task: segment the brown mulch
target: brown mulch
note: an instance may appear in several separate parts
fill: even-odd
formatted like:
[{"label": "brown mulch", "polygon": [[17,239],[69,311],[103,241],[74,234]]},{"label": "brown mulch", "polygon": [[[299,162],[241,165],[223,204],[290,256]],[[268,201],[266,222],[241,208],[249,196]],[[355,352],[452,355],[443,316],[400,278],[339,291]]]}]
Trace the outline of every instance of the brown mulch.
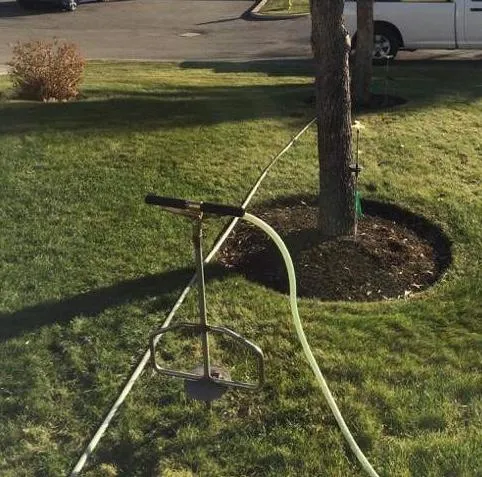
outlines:
[{"label": "brown mulch", "polygon": [[[315,297],[325,300],[345,300],[372,301],[408,297],[427,288],[437,280],[450,263],[450,245],[441,232],[424,219],[382,203],[377,215],[376,203],[365,204],[365,214],[358,222],[357,237],[332,240],[322,240],[316,230],[317,207],[307,200],[295,199],[291,203],[282,200],[253,212],[273,227],[282,237],[290,251],[296,270],[298,286],[298,296]],[[261,231],[244,222],[239,225],[220,253],[220,262],[226,267],[235,269],[251,279],[282,292],[288,293],[288,282],[284,264],[278,251],[269,238]]]}]

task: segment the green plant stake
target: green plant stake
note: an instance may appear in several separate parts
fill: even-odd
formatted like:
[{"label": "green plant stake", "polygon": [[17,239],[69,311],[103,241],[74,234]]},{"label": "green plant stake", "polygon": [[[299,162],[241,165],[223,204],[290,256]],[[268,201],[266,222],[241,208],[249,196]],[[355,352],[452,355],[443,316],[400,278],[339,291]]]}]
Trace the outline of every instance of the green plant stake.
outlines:
[{"label": "green plant stake", "polygon": [[352,164],[350,168],[355,177],[355,192],[354,196],[355,204],[355,219],[354,234],[356,239],[358,224],[358,219],[362,217],[363,215],[361,203],[361,198],[360,194],[358,190],[358,177],[361,170],[362,169],[359,163],[359,142],[360,130],[365,128],[360,122],[356,120],[352,126],[352,129],[356,130],[356,159],[355,164]]},{"label": "green plant stake", "polygon": [[356,190],[355,193],[355,211],[357,219],[363,217],[363,212],[361,202],[361,196],[358,190]]}]

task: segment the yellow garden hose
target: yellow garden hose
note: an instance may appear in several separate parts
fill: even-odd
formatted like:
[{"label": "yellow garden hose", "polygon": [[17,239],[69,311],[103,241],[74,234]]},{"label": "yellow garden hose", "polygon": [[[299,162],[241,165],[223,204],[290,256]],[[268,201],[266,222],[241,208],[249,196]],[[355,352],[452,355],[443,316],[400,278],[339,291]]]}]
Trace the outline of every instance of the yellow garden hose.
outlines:
[{"label": "yellow garden hose", "polygon": [[289,290],[290,304],[295,328],[303,350],[321,388],[324,396],[339,426],[342,433],[364,470],[372,477],[378,477],[378,475],[369,462],[359,447],[351,433],[333,397],[324,377],[321,372],[307,340],[301,322],[298,311],[297,303],[296,280],[295,272],[291,257],[287,248],[281,238],[274,229],[261,219],[246,212],[243,219],[251,223],[264,231],[274,242],[280,251],[284,260],[288,274],[289,280]]}]

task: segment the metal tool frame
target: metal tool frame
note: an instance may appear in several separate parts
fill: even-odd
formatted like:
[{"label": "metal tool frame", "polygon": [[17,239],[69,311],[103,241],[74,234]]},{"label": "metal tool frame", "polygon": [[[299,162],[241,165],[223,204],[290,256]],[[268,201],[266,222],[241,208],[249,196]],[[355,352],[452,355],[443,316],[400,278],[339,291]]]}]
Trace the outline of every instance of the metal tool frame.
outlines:
[{"label": "metal tool frame", "polygon": [[[244,212],[242,208],[212,204],[200,203],[150,195],[146,197],[146,202],[152,204],[159,205],[165,210],[188,217],[194,221],[192,239],[195,252],[196,272],[198,292],[199,323],[182,322],[160,329],[151,335],[150,340],[151,361],[155,370],[161,374],[184,379],[190,381],[203,381],[220,386],[256,390],[260,389],[264,382],[264,356],[261,348],[234,331],[224,326],[213,326],[208,323],[207,314],[203,251],[203,232],[202,227],[204,215],[203,208],[217,215],[241,216]],[[257,382],[245,382],[228,379],[218,376],[213,371],[209,349],[209,333],[215,333],[228,336],[236,341],[249,350],[255,355],[257,362]],[[175,370],[159,365],[156,355],[156,347],[163,336],[171,331],[189,329],[201,335],[203,361],[202,365],[203,374]]]}]

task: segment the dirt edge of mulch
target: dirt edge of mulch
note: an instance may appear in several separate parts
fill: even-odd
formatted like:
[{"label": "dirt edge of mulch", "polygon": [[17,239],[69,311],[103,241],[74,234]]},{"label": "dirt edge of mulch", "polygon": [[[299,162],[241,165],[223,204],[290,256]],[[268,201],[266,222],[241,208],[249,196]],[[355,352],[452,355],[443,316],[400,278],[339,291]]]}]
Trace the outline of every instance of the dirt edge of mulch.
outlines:
[{"label": "dirt edge of mulch", "polygon": [[[252,211],[272,226],[282,237],[290,251],[296,270],[298,286],[298,296],[316,298],[327,301],[373,301],[406,298],[426,289],[438,281],[452,262],[451,243],[447,236],[437,225],[422,217],[393,204],[364,200],[362,204],[364,215],[359,221],[357,236],[332,240],[322,240],[316,230],[317,206],[315,197],[297,196],[277,199],[261,205]],[[219,261],[224,267],[241,273],[249,279],[284,293],[288,293],[288,283],[284,264],[276,247],[264,233],[244,222],[239,224],[220,251]]]}]

